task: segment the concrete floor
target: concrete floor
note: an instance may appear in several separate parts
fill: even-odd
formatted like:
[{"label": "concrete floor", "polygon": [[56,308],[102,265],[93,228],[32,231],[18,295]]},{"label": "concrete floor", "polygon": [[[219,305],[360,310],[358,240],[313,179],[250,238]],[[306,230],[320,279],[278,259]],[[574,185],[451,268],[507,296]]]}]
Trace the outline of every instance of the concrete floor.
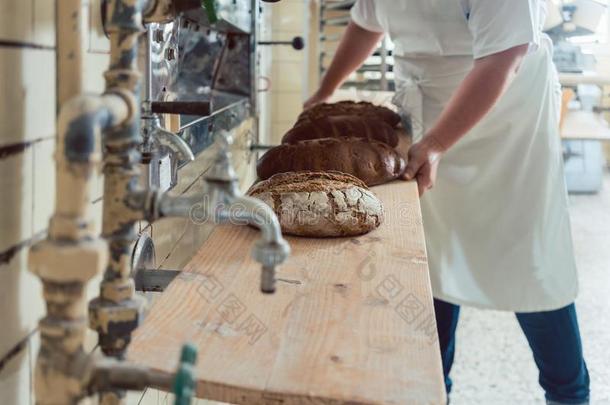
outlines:
[{"label": "concrete floor", "polygon": [[[454,389],[451,398],[451,405],[525,405],[544,404],[544,394],[537,382],[537,372],[530,350],[513,314],[464,308],[457,331],[457,352],[453,371]],[[605,174],[603,191],[595,195],[571,195],[571,215],[576,258],[579,267],[580,291],[577,306],[585,355],[591,377],[591,405],[610,405],[610,173]]]}]

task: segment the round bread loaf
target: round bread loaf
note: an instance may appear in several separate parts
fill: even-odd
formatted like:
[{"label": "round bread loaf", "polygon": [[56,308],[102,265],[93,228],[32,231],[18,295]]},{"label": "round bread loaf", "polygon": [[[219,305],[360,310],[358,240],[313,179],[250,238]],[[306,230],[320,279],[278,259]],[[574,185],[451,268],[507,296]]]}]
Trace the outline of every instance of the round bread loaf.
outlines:
[{"label": "round bread loaf", "polygon": [[357,102],[348,100],[334,103],[322,103],[304,111],[298,117],[296,127],[302,121],[319,119],[323,117],[336,116],[342,116],[349,115],[363,117],[369,119],[382,121],[394,128],[400,124],[401,119],[398,114],[386,107],[380,106],[367,102]]},{"label": "round bread loaf", "polygon": [[355,176],[369,186],[386,183],[399,177],[403,174],[407,164],[404,159],[396,150],[385,143],[354,138],[339,139],[335,138],[318,139],[298,141],[292,144],[282,144],[267,151],[259,160],[257,164],[257,174],[260,179],[264,180],[278,173],[300,171],[337,171]]},{"label": "round bread loaf", "polygon": [[299,141],[324,138],[361,138],[370,141],[376,141],[385,143],[392,147],[396,147],[399,142],[398,135],[395,128],[383,121],[371,119],[366,116],[343,115],[321,117],[315,120],[305,119],[301,120],[291,129],[286,133],[282,139],[282,143],[295,143]]},{"label": "round bread loaf", "polygon": [[334,171],[326,172],[301,171],[276,174],[267,180],[257,183],[247,193],[261,200],[272,208],[278,217],[283,233],[297,236],[316,237],[335,237],[360,235],[372,231],[380,225],[383,219],[383,207],[379,200],[362,181],[348,174]]}]

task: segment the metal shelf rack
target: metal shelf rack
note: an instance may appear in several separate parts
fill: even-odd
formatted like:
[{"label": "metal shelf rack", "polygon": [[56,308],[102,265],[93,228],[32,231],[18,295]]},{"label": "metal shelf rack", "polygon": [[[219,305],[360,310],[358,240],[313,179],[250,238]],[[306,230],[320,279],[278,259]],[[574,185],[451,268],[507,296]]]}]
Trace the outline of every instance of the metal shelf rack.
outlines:
[{"label": "metal shelf rack", "polygon": [[[350,9],[355,4],[356,0],[320,0],[319,31],[319,65],[320,77],[325,73],[334,55],[335,49],[342,35],[350,20]],[[388,38],[384,37],[373,54],[348,80],[343,87],[371,90],[389,91],[394,89],[392,43]]]}]

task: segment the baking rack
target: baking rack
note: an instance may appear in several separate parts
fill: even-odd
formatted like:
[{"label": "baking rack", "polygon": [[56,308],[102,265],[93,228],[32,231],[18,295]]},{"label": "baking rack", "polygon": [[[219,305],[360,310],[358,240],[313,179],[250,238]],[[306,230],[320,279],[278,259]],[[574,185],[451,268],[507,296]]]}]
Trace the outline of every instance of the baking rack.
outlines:
[{"label": "baking rack", "polygon": [[[350,11],[356,0],[321,0],[319,12],[319,72],[321,78],[330,64],[342,35],[350,21]],[[367,90],[394,91],[393,58],[393,44],[386,35],[380,42],[379,46],[358,70],[344,83],[343,88],[353,88]]]}]

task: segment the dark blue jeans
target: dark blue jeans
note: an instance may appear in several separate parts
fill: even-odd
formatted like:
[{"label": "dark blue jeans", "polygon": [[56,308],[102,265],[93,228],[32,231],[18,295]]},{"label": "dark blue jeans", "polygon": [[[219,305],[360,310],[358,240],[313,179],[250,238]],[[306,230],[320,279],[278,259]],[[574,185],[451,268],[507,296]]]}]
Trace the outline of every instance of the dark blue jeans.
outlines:
[{"label": "dark blue jeans", "polygon": [[[563,308],[551,311],[531,313],[516,313],[517,319],[525,335],[532,350],[534,359],[539,371],[539,383],[545,391],[547,400],[564,404],[580,404],[589,400],[589,374],[583,356],[579,329],[574,303]],[[453,363],[455,350],[455,333],[459,316],[460,307],[446,302],[435,299],[434,304],[447,393],[451,391],[452,382],[449,375]]]}]

